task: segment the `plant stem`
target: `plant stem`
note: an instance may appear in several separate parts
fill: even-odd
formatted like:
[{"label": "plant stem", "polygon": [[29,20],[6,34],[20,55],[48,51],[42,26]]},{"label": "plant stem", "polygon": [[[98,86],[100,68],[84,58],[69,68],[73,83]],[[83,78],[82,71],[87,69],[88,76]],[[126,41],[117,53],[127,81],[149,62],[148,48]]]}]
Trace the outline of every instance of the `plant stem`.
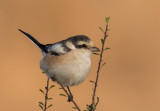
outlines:
[{"label": "plant stem", "polygon": [[94,111],[95,109],[94,108],[95,100],[95,96],[98,82],[99,74],[99,73],[101,66],[102,59],[104,50],[104,46],[106,38],[107,38],[108,24],[107,22],[106,27],[104,34],[104,43],[102,43],[102,46],[100,56],[98,67],[97,72],[96,80],[95,84],[92,98],[92,102],[90,106],[90,110],[88,111]]},{"label": "plant stem", "polygon": [[49,77],[47,81],[47,86],[45,87],[46,91],[45,96],[45,100],[44,111],[46,111],[47,107],[48,94],[49,87],[48,89],[49,85]]},{"label": "plant stem", "polygon": [[[79,107],[73,99],[71,100],[77,109],[79,111],[81,111]],[[70,96],[66,89],[60,84],[60,85],[67,95],[69,98]]]}]

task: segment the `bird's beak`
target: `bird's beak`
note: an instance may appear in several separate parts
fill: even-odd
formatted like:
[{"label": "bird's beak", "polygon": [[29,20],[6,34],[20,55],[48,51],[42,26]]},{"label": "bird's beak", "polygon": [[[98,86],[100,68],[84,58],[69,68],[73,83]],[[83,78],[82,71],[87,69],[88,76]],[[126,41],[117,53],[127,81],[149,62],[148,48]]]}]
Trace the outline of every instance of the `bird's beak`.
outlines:
[{"label": "bird's beak", "polygon": [[94,46],[91,50],[93,51],[91,52],[99,52],[101,50],[99,48],[95,47]]}]

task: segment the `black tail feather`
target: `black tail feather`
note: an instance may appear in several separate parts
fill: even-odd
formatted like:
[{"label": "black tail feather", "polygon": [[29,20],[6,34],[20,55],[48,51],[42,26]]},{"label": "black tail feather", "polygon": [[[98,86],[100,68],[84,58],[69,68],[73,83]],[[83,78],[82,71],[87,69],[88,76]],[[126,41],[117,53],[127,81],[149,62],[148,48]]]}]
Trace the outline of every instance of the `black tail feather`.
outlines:
[{"label": "black tail feather", "polygon": [[24,34],[37,46],[42,50],[40,51],[47,52],[46,47],[45,49],[45,45],[42,44],[37,41],[34,37],[29,34],[25,32],[20,29],[17,29]]}]

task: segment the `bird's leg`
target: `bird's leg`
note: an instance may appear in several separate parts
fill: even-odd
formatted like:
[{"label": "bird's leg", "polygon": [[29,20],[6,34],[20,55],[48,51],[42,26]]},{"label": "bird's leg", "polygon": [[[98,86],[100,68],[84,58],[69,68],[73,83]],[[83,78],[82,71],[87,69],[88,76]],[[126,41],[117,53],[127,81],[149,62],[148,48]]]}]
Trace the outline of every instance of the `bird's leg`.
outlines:
[{"label": "bird's leg", "polygon": [[56,78],[55,77],[51,77],[52,81],[56,81]]},{"label": "bird's leg", "polygon": [[67,85],[68,92],[69,90],[68,102],[72,101],[73,100],[73,96],[68,86]]}]

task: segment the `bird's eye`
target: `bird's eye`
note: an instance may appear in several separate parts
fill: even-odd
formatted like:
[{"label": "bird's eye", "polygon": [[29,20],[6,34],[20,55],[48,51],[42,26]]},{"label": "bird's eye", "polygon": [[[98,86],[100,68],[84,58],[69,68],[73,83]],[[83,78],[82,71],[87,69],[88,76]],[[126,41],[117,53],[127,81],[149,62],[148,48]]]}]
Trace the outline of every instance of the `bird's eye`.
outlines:
[{"label": "bird's eye", "polygon": [[82,44],[82,47],[87,47],[86,44]]}]

